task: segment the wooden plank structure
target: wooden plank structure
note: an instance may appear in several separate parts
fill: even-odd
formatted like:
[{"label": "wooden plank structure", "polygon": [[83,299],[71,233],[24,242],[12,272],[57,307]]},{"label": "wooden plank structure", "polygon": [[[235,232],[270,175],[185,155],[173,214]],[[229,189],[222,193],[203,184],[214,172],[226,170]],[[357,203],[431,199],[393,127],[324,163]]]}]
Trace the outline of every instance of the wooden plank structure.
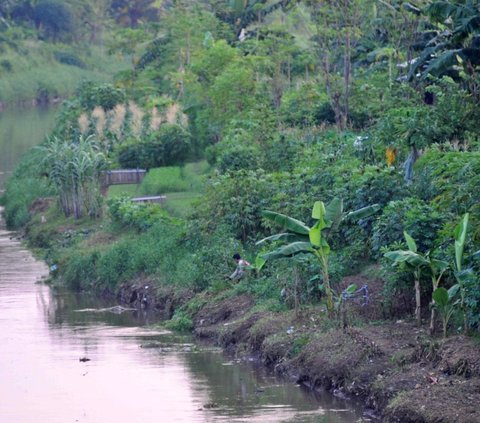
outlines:
[{"label": "wooden plank structure", "polygon": [[144,169],[120,169],[118,170],[111,170],[102,172],[102,185],[111,186],[109,185],[132,184],[138,184],[142,182],[147,171]]},{"label": "wooden plank structure", "polygon": [[147,203],[156,203],[163,204],[166,200],[167,197],[165,195],[161,195],[159,196],[151,196],[132,198],[131,200],[132,202]]},{"label": "wooden plank structure", "polygon": [[101,176],[100,183],[101,191],[102,195],[106,195],[109,185],[134,184],[140,184],[144,178],[147,171],[144,169],[119,169],[115,170],[103,171]]},{"label": "wooden plank structure", "polygon": [[[106,195],[109,186],[112,185],[135,184],[140,184],[144,178],[147,171],[144,169],[121,169],[117,170],[111,170],[102,172],[101,185],[101,191],[103,195]],[[159,196],[149,196],[133,198],[130,201],[141,203],[156,203],[163,204],[166,200],[166,196],[161,195]]]}]

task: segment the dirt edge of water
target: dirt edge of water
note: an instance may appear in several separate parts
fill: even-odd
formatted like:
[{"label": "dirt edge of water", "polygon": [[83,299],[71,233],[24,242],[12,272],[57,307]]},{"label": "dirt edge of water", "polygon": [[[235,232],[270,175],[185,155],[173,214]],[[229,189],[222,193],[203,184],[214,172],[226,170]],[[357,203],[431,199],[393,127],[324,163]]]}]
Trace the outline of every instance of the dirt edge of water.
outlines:
[{"label": "dirt edge of water", "polygon": [[[233,296],[231,289],[216,294],[205,292],[196,295],[191,290],[159,285],[158,281],[143,277],[124,284],[115,292],[97,292],[96,295],[113,296],[123,305],[138,309],[147,308],[156,312],[160,318],[171,319],[179,308],[192,322],[194,336],[207,340],[239,356],[256,357],[280,374],[314,389],[331,391],[337,397],[362,399],[367,409],[375,413],[383,422],[422,423],[480,423],[480,347],[474,339],[458,335],[445,340],[430,337],[426,327],[417,328],[412,322],[403,320],[389,321],[382,314],[381,300],[373,294],[382,292],[379,280],[362,281],[362,275],[354,275],[355,282],[368,282],[372,293],[368,307],[351,307],[350,317],[356,324],[344,331],[337,328],[335,323],[325,318],[325,311],[319,307],[309,307],[299,313],[266,311],[256,304],[254,298],[246,294]],[[412,309],[407,298],[395,305],[402,316],[402,306],[406,310]],[[352,281],[347,278],[342,283],[347,285]]]},{"label": "dirt edge of water", "polygon": [[[320,318],[320,309],[310,309],[297,315],[293,312],[283,313],[255,311],[255,300],[248,295],[223,298],[213,295],[202,298],[200,307],[193,314],[193,332],[196,337],[208,340],[239,356],[254,356],[283,376],[317,390],[327,389],[337,396],[345,398],[360,398],[365,402],[366,410],[373,413],[383,422],[422,423],[480,423],[480,348],[473,339],[459,335],[444,339],[429,337],[427,327],[418,328],[411,322],[401,321],[356,327],[340,330]],[[186,291],[179,293],[167,288],[153,290],[147,279],[122,285],[116,297],[123,303],[140,307],[152,307],[164,318],[172,318],[175,309],[193,298],[193,293]],[[146,297],[149,304],[141,303]]]}]

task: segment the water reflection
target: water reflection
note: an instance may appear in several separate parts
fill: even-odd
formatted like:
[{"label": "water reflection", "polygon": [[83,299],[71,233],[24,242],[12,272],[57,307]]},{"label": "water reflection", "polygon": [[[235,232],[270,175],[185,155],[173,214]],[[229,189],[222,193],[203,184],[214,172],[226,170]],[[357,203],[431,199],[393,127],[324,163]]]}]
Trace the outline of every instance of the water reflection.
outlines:
[{"label": "water reflection", "polygon": [[187,336],[178,335],[144,324],[153,318],[149,314],[129,311],[119,314],[104,312],[78,312],[83,309],[100,309],[114,305],[52,289],[34,282],[47,271],[44,265],[34,260],[9,233],[0,231],[0,333],[2,337],[0,344],[0,421],[9,423],[42,422],[48,423],[83,422],[224,422],[313,422],[333,423],[361,421],[361,413],[349,404],[331,397],[321,398],[291,383],[281,381],[252,362],[238,362],[215,349],[196,344]]}]

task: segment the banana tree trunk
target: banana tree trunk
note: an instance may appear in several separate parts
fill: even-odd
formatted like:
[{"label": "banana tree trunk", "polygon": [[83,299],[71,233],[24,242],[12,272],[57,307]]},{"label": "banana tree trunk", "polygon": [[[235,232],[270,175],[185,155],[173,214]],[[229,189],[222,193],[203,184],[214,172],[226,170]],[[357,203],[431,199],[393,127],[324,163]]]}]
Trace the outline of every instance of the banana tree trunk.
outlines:
[{"label": "banana tree trunk", "polygon": [[332,290],[330,284],[328,268],[328,260],[326,256],[320,255],[321,266],[325,292],[326,296],[327,304],[327,309],[329,317],[333,317],[334,310],[334,306],[333,295]]},{"label": "banana tree trunk", "polygon": [[435,324],[436,314],[434,306],[435,303],[432,299],[431,306],[431,311],[430,322],[429,331],[430,335],[433,335],[435,331]]},{"label": "banana tree trunk", "polygon": [[299,275],[298,268],[295,264],[294,269],[294,298],[295,316],[298,317],[299,313]]},{"label": "banana tree trunk", "polygon": [[416,303],[415,314],[415,318],[419,327],[421,324],[421,299],[420,282],[419,271],[415,271],[415,299]]}]

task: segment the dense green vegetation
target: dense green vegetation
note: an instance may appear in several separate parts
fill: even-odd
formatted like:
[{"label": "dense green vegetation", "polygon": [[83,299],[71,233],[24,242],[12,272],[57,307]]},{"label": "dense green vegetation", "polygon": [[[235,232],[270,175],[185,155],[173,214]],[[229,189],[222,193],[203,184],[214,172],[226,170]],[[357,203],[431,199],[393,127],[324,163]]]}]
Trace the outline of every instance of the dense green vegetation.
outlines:
[{"label": "dense green vegetation", "polygon": [[[123,282],[142,276],[156,283],[197,292],[252,293],[263,307],[274,310],[317,304],[326,296],[329,314],[334,316],[344,277],[372,268],[385,281],[381,292],[385,317],[414,312],[393,307],[398,297],[417,300],[417,318],[421,318],[420,304],[430,304],[434,290],[456,286],[457,303],[449,316],[468,331],[480,329],[480,285],[478,251],[480,247],[480,176],[479,5],[477,1],[425,2],[417,5],[359,0],[352,3],[332,1],[162,2],[107,2],[96,23],[105,28],[108,15],[117,20],[108,43],[109,51],[131,57],[131,69],[116,74],[112,84],[84,83],[77,88],[76,96],[64,105],[52,138],[80,150],[88,139],[92,150],[83,149],[84,160],[70,161],[62,148],[49,148],[46,166],[30,166],[28,156],[10,181],[3,200],[8,224],[13,227],[26,226],[32,245],[47,249],[47,261],[58,266],[57,279],[76,289],[114,290]],[[98,171],[108,168],[146,168],[150,170],[138,191],[143,194],[177,193],[177,210],[132,202],[126,197],[113,197],[104,203],[96,187]],[[292,249],[281,235],[272,239],[274,246],[256,245],[257,241],[289,228],[290,219],[270,219],[272,214],[295,217],[303,226],[311,246]],[[233,287],[223,280],[233,266],[229,257],[236,251],[257,264],[248,277]],[[54,28],[43,14],[41,37],[58,43],[87,37],[79,28]],[[32,199],[57,193],[64,213],[53,207],[41,217],[28,212]],[[59,182],[52,166],[58,162],[86,181],[76,185],[71,177],[66,187]],[[34,18],[15,18],[15,0],[2,14],[25,30]],[[66,210],[64,198],[71,190],[87,211]],[[349,220],[343,210],[360,210],[373,205],[376,213]],[[443,291],[438,291],[436,304],[445,320],[450,302]],[[435,285],[429,260],[447,263]],[[44,2],[54,7],[73,8],[73,2]],[[284,257],[271,263],[272,251],[280,251]],[[420,261],[399,260],[399,251]],[[101,228],[98,219],[102,204],[105,211]],[[72,228],[66,234],[57,232],[58,226]],[[192,165],[205,158],[210,166]],[[281,296],[281,292],[294,297],[294,302]],[[183,309],[181,322],[189,315]],[[105,160],[93,161],[100,153]]]}]

